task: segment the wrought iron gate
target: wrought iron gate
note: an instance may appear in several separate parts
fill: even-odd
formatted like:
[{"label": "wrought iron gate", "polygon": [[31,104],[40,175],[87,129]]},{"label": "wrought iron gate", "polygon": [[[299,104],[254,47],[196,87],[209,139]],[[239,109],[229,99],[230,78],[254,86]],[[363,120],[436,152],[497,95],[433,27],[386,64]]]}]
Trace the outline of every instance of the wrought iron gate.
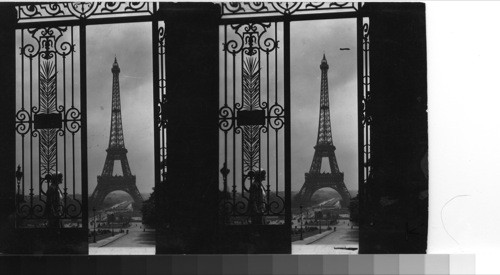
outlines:
[{"label": "wrought iron gate", "polygon": [[[75,219],[76,223],[62,223],[66,227],[82,227],[82,159],[81,145],[82,139],[82,90],[80,84],[79,66],[81,48],[78,43],[81,38],[78,25],[21,29],[17,32],[20,37],[20,56],[18,64],[18,89],[16,121],[18,171],[24,175],[18,177],[16,202],[17,206],[18,226],[33,227],[44,227],[43,222],[50,211],[47,207],[60,207],[52,211],[59,212],[62,219]],[[47,194],[49,186],[58,172],[62,173],[63,177],[61,189],[62,195],[61,205],[57,206],[48,201],[51,196]]]},{"label": "wrought iron gate", "polygon": [[[145,2],[116,3],[74,2],[72,3],[51,3],[18,5],[16,38],[19,56],[16,63],[16,167],[16,227],[38,228],[49,227],[50,217],[55,215],[62,222],[56,227],[87,228],[88,216],[87,145],[86,96],[86,26],[90,24],[103,24],[127,22],[153,22],[153,42],[158,41],[158,22],[154,16],[158,4]],[[164,75],[161,75],[162,82],[156,82],[154,88],[157,95],[164,85]],[[55,191],[61,202],[52,202],[50,192]],[[153,49],[154,59],[158,60],[158,44],[154,44]],[[162,98],[158,96],[154,103],[158,108]],[[157,71],[161,68],[154,68],[155,80],[159,80]],[[50,183],[57,187],[49,191]],[[157,169],[157,183],[161,171]],[[155,135],[159,137],[159,130],[155,129]],[[157,167],[160,160],[158,155],[156,159]],[[164,121],[163,116],[157,121]]]},{"label": "wrought iron gate", "polygon": [[224,81],[221,86],[221,107],[219,111],[219,127],[222,132],[221,145],[221,160],[224,165],[221,170],[223,178],[221,206],[227,223],[236,224],[262,223],[267,224],[283,224],[285,220],[285,168],[283,164],[285,156],[284,138],[285,110],[282,63],[284,58],[279,46],[283,33],[283,23],[264,22],[262,23],[234,24],[222,26],[224,38],[222,48],[224,59]]}]

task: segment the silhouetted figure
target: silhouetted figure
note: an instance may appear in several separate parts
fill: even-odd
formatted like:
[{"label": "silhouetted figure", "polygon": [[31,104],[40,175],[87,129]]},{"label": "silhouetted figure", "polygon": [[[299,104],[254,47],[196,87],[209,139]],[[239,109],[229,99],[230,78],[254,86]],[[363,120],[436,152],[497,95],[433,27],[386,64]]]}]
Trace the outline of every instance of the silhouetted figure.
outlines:
[{"label": "silhouetted figure", "polygon": [[261,170],[254,173],[254,181],[251,183],[249,191],[250,195],[249,200],[249,213],[251,217],[251,224],[263,224],[263,215],[265,208],[264,198],[265,194],[265,190],[263,186],[262,187],[262,183],[266,178],[266,174],[265,170]]},{"label": "silhouetted figure", "polygon": [[61,228],[62,226],[60,219],[62,215],[62,204],[61,206],[62,193],[58,185],[62,183],[63,177],[63,173],[57,172],[59,173],[53,175],[49,174],[44,178],[49,184],[48,188],[46,193],[42,191],[46,196],[46,202],[44,215],[48,220],[48,228]]}]

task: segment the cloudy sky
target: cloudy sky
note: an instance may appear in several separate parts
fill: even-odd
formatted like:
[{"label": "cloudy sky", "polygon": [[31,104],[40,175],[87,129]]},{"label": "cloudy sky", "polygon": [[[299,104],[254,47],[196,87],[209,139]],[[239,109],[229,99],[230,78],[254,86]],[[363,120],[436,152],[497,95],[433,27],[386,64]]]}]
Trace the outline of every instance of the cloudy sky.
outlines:
[{"label": "cloudy sky", "polygon": [[[317,137],[319,114],[321,71],[319,67],[324,52],[329,65],[328,79],[333,142],[336,147],[336,155],[340,171],[344,172],[346,185],[349,190],[358,190],[357,161],[357,115],[356,36],[356,19],[339,19],[334,20],[299,21],[291,23],[291,86],[292,100],[291,104],[292,122],[292,190],[299,190],[304,182],[304,173],[309,171],[312,161]],[[330,171],[329,167],[325,168],[328,161],[325,157],[322,164],[322,171]],[[339,48],[350,48],[350,51],[340,51]]]},{"label": "cloudy sky", "polygon": [[[97,183],[97,175],[101,174],[103,169],[109,140],[111,113],[112,85],[112,77],[111,68],[116,54],[120,70],[120,84],[122,117],[125,145],[128,151],[127,155],[132,173],[136,176],[136,183],[140,193],[150,193],[154,184],[153,112],[152,81],[152,58],[151,35],[151,23],[129,23],[125,24],[87,26],[87,69],[88,128],[88,150],[89,196],[93,191]],[[115,164],[114,173],[121,174],[121,166]]]}]

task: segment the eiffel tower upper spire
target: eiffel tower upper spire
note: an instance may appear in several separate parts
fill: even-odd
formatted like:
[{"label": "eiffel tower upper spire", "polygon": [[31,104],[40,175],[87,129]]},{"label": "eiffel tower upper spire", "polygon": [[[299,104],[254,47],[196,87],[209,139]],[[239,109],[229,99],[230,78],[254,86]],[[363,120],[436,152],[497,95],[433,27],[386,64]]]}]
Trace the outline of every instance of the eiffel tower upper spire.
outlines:
[{"label": "eiffel tower upper spire", "polygon": [[125,149],[123,131],[121,109],[120,94],[119,77],[120,69],[115,55],[115,59],[111,70],[113,74],[112,91],[112,100],[111,119],[110,136],[109,145],[108,149],[115,148],[121,148]]},{"label": "eiffel tower upper spire", "polygon": [[114,62],[113,64],[112,71],[113,73],[117,72],[115,73],[120,73],[120,69],[118,64],[116,55],[115,56]]},{"label": "eiffel tower upper spire", "polygon": [[332,136],[331,129],[330,112],[329,103],[328,80],[328,72],[329,66],[324,53],[321,63],[320,67],[321,71],[321,81],[320,104],[319,123],[318,128],[317,145],[329,145],[333,146]]}]

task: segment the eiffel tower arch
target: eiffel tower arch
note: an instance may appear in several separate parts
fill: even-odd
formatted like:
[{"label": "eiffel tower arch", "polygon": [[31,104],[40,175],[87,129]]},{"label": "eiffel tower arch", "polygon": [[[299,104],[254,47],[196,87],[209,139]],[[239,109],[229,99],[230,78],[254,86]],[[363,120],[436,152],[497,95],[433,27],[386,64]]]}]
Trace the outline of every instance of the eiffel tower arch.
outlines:
[{"label": "eiffel tower arch", "polygon": [[[302,205],[306,205],[310,204],[312,195],[318,190],[324,188],[330,188],[339,193],[342,199],[341,204],[341,208],[348,208],[350,201],[350,195],[344,182],[344,173],[340,172],[335,154],[336,147],[333,145],[329,103],[328,82],[327,74],[329,67],[324,54],[320,65],[321,73],[321,82],[320,105],[319,121],[317,141],[312,163],[309,172],[305,174],[305,182],[294,200]],[[321,165],[323,158],[328,158],[331,173],[321,173]]]},{"label": "eiffel tower arch", "polygon": [[[113,74],[112,95],[111,125],[110,130],[110,136],[108,149],[106,150],[107,154],[104,166],[101,175],[97,176],[97,185],[90,199],[89,205],[98,209],[102,208],[103,201],[108,194],[115,191],[123,191],[129,194],[134,201],[134,210],[139,210],[142,203],[143,199],[136,185],[136,176],[132,175],[127,157],[127,149],[125,148],[121,112],[119,77],[120,69],[118,65],[116,57],[111,70]],[[113,176],[114,165],[115,161],[120,161],[123,175],[117,175]]]}]

